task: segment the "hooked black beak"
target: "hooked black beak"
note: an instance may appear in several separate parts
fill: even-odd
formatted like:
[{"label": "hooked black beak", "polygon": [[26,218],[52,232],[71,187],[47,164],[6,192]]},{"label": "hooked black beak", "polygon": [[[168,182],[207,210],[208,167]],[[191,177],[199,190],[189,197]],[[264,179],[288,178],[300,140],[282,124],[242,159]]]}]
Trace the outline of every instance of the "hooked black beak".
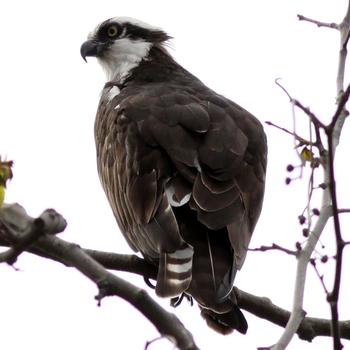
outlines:
[{"label": "hooked black beak", "polygon": [[102,43],[95,40],[88,40],[82,44],[80,51],[81,55],[85,62],[87,62],[86,57],[95,57],[99,56],[103,52],[106,47],[105,43]]}]

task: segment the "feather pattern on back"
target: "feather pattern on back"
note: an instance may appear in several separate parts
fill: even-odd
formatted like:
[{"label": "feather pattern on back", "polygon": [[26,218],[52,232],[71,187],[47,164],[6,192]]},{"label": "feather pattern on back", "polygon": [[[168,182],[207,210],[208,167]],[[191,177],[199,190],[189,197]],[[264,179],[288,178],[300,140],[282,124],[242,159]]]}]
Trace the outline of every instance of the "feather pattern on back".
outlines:
[{"label": "feather pattern on back", "polygon": [[[132,249],[141,252],[147,261],[158,266],[156,293],[161,296],[170,297],[185,293],[194,297],[200,305],[202,315],[211,327],[224,334],[236,329],[245,334],[248,325],[238,307],[233,288],[235,274],[243,265],[252,233],[261,211],[264,189],[267,147],[265,134],[259,121],[243,108],[213,91],[175,62],[161,44],[169,36],[157,29],[139,28],[137,23],[121,22],[119,26],[124,26],[121,36],[126,44],[134,45],[138,34],[148,43],[146,57],[137,56],[138,60],[121,79],[117,78],[107,83],[103,90],[95,122],[95,135],[99,176],[121,231]],[[98,55],[100,61],[104,59],[102,52],[110,50],[107,44],[96,43],[91,40],[82,47],[83,55]],[[111,19],[100,26],[92,36],[99,36],[115,19]],[[133,52],[141,55],[134,46]]]}]

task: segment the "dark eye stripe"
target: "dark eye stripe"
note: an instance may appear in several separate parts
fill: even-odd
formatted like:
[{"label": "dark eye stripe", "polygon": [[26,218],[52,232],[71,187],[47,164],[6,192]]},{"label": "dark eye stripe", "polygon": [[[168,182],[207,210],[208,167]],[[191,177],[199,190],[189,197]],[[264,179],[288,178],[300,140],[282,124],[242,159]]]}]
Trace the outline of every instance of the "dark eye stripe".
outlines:
[{"label": "dark eye stripe", "polygon": [[101,26],[97,34],[98,40],[103,42],[116,39],[117,38],[123,33],[123,28],[120,24],[115,22],[116,23],[106,23]]},{"label": "dark eye stripe", "polygon": [[126,23],[125,26],[126,32],[126,36],[132,39],[142,39],[149,42],[163,42],[171,38],[164,32],[160,30],[152,30],[144,28],[142,28],[136,25],[130,23]]}]

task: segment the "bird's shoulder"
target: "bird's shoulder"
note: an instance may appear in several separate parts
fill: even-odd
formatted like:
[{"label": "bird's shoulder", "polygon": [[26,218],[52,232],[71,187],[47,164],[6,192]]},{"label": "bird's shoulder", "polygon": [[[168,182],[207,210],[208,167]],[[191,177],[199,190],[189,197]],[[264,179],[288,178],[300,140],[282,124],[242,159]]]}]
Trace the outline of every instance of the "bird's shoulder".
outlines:
[{"label": "bird's shoulder", "polygon": [[112,85],[106,86],[103,96],[108,97],[108,103],[101,103],[99,109],[101,114],[110,119],[126,118],[131,122],[136,123],[141,136],[150,146],[161,146],[173,160],[178,161],[192,167],[198,167],[198,161],[212,169],[233,169],[244,157],[249,162],[255,162],[257,157],[262,164],[262,169],[266,168],[266,137],[260,121],[239,105],[210,89],[198,80],[184,78],[170,82],[155,82],[131,84],[121,89],[119,93],[114,96],[113,91],[119,88]]},{"label": "bird's shoulder", "polygon": [[[138,84],[131,84],[122,89],[119,94],[115,96],[114,103],[117,107],[119,115],[122,113],[132,120],[137,121],[144,120],[150,118],[155,118],[159,121],[170,126],[180,125],[190,130],[201,133],[207,132],[211,123],[217,123],[228,118],[234,120],[238,127],[249,134],[249,138],[255,133],[259,138],[263,133],[263,129],[259,120],[246,110],[234,102],[210,89],[197,79],[185,79],[182,77],[179,81],[175,80],[171,82],[153,82]],[[107,89],[107,95],[111,96],[110,91],[116,88],[108,84]]]}]

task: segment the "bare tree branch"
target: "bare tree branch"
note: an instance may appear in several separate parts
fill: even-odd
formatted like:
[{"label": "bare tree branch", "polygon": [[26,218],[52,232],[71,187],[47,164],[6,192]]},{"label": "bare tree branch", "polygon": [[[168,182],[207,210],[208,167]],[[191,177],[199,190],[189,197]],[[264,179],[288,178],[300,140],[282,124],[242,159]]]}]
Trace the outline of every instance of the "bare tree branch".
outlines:
[{"label": "bare tree branch", "polygon": [[[253,314],[258,317],[269,321],[284,328],[286,325],[290,316],[290,312],[273,304],[270,299],[262,297],[258,297],[243,291],[235,288],[238,304],[241,308]],[[311,342],[316,336],[331,336],[330,320],[311,317],[305,317],[299,326],[296,333],[297,333],[300,339]],[[340,321],[340,327],[341,337],[345,339],[350,339],[350,320],[348,321]]]},{"label": "bare tree branch", "polygon": [[350,26],[350,1],[348,4],[347,11],[343,20],[339,25],[340,35],[340,48],[338,65],[337,80],[337,97],[344,89],[344,76],[346,63],[347,51],[347,46],[349,38]]},{"label": "bare tree branch", "polygon": [[341,350],[342,348],[339,330],[339,322],[338,303],[340,286],[342,267],[342,262],[343,250],[345,243],[342,238],[340,224],[337,201],[336,188],[334,165],[334,155],[333,132],[333,128],[327,130],[328,151],[329,181],[329,188],[332,204],[333,219],[334,225],[334,229],[336,240],[336,265],[333,289],[331,293],[327,293],[327,299],[330,304],[332,317],[332,333],[334,341],[334,350]]},{"label": "bare tree branch", "polygon": [[337,81],[337,109],[326,131],[329,151],[328,153],[329,179],[329,190],[332,203],[334,229],[336,240],[336,263],[333,290],[327,295],[327,299],[330,305],[332,318],[332,326],[333,346],[334,350],[340,350],[343,348],[341,341],[339,322],[338,304],[341,278],[342,268],[342,259],[345,243],[342,237],[338,209],[335,174],[334,167],[334,160],[336,148],[339,143],[340,135],[345,119],[348,113],[345,107],[350,95],[350,85],[344,92],[344,76],[347,54],[347,46],[350,35],[350,1],[349,1],[346,15],[339,26],[340,32],[340,46]]},{"label": "bare tree branch", "polygon": [[[106,269],[125,271],[137,274],[147,278],[156,279],[157,268],[135,255],[126,255],[81,248],[78,246],[48,234],[41,234],[39,239],[34,242],[27,248],[29,252],[61,263],[67,266],[75,267],[99,286],[99,294],[96,298],[100,300],[106,296],[117,295],[128,301],[141,311],[154,324],[162,335],[173,337],[173,333],[181,332],[177,336],[183,340],[176,339],[179,349],[197,349],[191,336],[173,315],[166,312],[150,298],[146,292],[111,274]],[[282,327],[286,325],[290,316],[290,312],[275,305],[266,297],[258,297],[235,288],[238,303],[241,308],[257,316]],[[297,330],[299,337],[304,340],[311,341],[318,336],[331,336],[330,320],[309,317],[305,317]],[[16,232],[15,225],[19,222],[24,222],[17,214],[13,223],[9,222],[9,215],[4,217],[4,212],[0,210],[0,245],[9,246],[9,235],[18,245],[25,233]],[[350,321],[340,321],[340,333],[342,338],[350,340]],[[169,331],[168,326],[169,321],[172,325]]]},{"label": "bare tree branch", "polygon": [[[31,243],[39,246],[41,250],[47,251],[54,256],[60,257],[60,261],[69,266],[73,266],[97,285],[99,289],[99,295],[95,298],[99,301],[106,296],[117,296],[127,301],[142,313],[157,329],[162,336],[166,337],[176,345],[181,350],[196,350],[200,349],[196,345],[190,333],[183,325],[174,314],[168,312],[164,309],[151,298],[146,291],[133,285],[109,272],[99,263],[90,256],[76,244],[69,243],[53,235],[49,235],[41,231],[37,240]],[[0,210],[1,234],[5,231],[16,238],[17,242],[20,242],[22,237],[26,238],[26,229],[32,225],[35,220],[27,215],[23,208],[17,205],[12,205]],[[17,221],[24,224],[19,231],[15,230]],[[33,231],[38,228],[30,230]]]},{"label": "bare tree branch", "polygon": [[20,240],[16,241],[14,239],[15,235],[11,225],[8,225],[6,237],[12,242],[11,247],[7,251],[0,253],[0,263],[5,262],[11,265],[15,263],[18,257],[22,252],[26,250],[36,241],[42,236],[46,234],[54,234],[62,232],[66,227],[67,224],[64,218],[53,210],[51,209],[46,209],[40,216],[40,217],[31,221],[24,228],[23,226],[24,231],[22,236]]},{"label": "bare tree branch", "polygon": [[348,85],[348,86],[344,93],[340,92],[340,95],[338,101],[337,109],[333,117],[331,123],[325,129],[332,133],[339,119],[340,118],[348,115],[348,111],[344,110],[345,106],[349,99],[350,93],[350,85]]},{"label": "bare tree branch", "polygon": [[332,320],[332,334],[334,341],[334,350],[340,350],[342,347],[340,340],[340,331],[337,308],[340,283],[342,257],[342,253],[344,246],[344,242],[341,237],[336,195],[334,169],[333,165],[336,148],[338,146],[341,132],[345,119],[348,114],[345,108],[350,93],[349,88],[343,93],[345,67],[347,52],[347,45],[350,35],[350,1],[349,1],[346,15],[341,24],[337,25],[328,24],[310,19],[303,16],[298,16],[300,20],[305,20],[321,26],[329,27],[339,29],[340,33],[340,48],[337,78],[337,101],[338,107],[329,125],[324,125],[310,110],[305,108],[294,99],[292,103],[302,109],[309,117],[314,124],[316,129],[320,128],[324,129],[327,135],[328,151],[320,152],[325,167],[323,183],[327,184],[327,187],[323,193],[321,208],[319,217],[309,237],[306,245],[300,252],[298,259],[293,307],[292,312],[284,332],[279,340],[273,348],[275,350],[285,349],[296,332],[303,318],[303,298],[307,266],[319,238],[329,218],[333,215],[337,245],[336,264],[336,271],[333,291],[328,297],[331,306]]},{"label": "bare tree branch", "polygon": [[284,332],[278,342],[272,349],[276,350],[285,349],[298,329],[305,316],[305,312],[303,309],[303,305],[304,293],[307,269],[311,255],[326,224],[331,215],[331,208],[329,207],[328,200],[323,208],[322,206],[320,215],[314,227],[310,232],[309,237],[305,246],[299,253],[297,267],[297,271],[295,285],[293,306],[292,311]]}]

